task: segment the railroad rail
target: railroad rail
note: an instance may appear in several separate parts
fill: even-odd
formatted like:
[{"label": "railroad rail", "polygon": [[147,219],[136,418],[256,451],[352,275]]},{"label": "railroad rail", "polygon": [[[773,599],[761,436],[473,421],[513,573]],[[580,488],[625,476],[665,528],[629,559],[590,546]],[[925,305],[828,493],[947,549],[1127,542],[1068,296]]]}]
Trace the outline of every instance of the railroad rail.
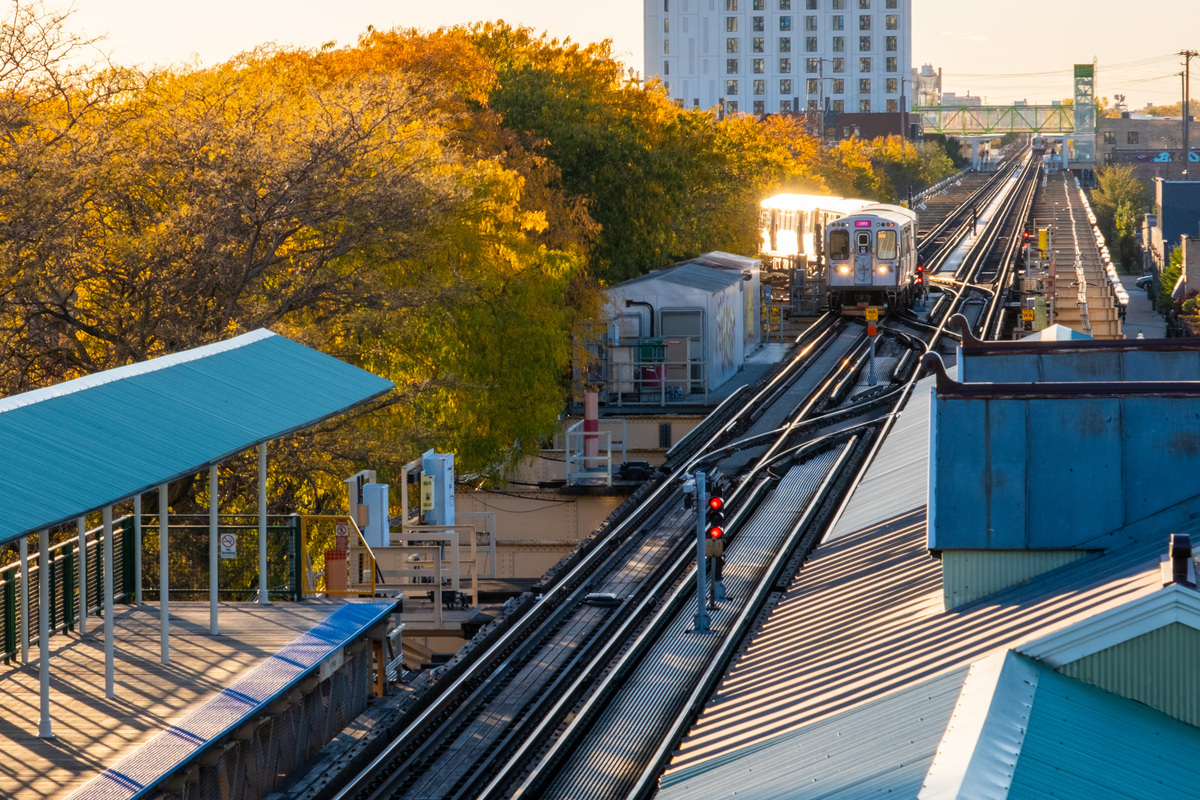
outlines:
[{"label": "railroad rail", "polygon": [[[864,324],[826,314],[798,339],[789,356],[759,387],[742,392],[669,454],[667,465],[619,510],[621,515],[565,560],[544,581],[540,598],[524,598],[441,678],[442,690],[430,692],[406,714],[382,753],[322,796],[341,798],[645,797],[652,793],[658,772],[763,608],[833,524],[918,377],[918,354],[940,346],[950,316],[970,301],[996,302],[997,292],[979,284],[983,253],[995,250],[1001,235],[985,233],[974,238],[971,251],[927,316],[887,320],[876,355],[879,386],[866,381],[867,338]],[[681,482],[697,467],[734,483],[725,575],[731,597],[712,610],[712,635],[691,629],[695,602],[695,512],[684,508]],[[933,270],[968,236],[970,209],[995,202],[998,210],[988,230],[1020,204],[1014,192],[1029,181],[1015,164],[973,189],[944,224],[934,225],[920,245]]]}]

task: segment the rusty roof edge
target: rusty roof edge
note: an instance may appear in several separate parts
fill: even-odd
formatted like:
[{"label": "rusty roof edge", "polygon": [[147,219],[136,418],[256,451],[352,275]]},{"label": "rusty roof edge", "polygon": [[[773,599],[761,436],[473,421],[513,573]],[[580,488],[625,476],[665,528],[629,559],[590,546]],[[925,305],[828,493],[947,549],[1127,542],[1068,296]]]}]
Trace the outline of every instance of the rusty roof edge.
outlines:
[{"label": "rusty roof edge", "polygon": [[1053,341],[1023,339],[1012,341],[979,340],[972,332],[968,321],[962,314],[954,314],[947,326],[960,334],[964,351],[970,355],[1009,355],[1088,352],[1157,352],[1200,351],[1200,338],[1150,339],[1121,339],[1099,340],[1077,339]]},{"label": "rusty roof edge", "polygon": [[1145,396],[1180,398],[1200,398],[1200,381],[1115,381],[1081,382],[963,383],[950,377],[939,353],[928,352],[922,356],[921,366],[936,376],[937,395],[939,399],[1032,399]]}]

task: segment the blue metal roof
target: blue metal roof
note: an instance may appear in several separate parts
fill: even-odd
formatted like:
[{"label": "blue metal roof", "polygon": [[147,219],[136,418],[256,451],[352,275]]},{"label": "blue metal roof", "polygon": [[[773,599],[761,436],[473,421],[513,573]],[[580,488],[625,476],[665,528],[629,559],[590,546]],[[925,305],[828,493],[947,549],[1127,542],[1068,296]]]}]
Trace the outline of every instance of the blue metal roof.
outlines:
[{"label": "blue metal roof", "polygon": [[1115,800],[1131,798],[1179,799],[1196,797],[1195,764],[1200,761],[1200,730],[1151,708],[1041,667],[1036,695],[1007,798],[1011,800],[1040,800],[1049,796],[1066,800]]},{"label": "blue metal roof", "polygon": [[385,394],[393,383],[264,329],[219,343],[104,372],[0,400],[0,518],[0,544],[73,519],[169,481],[198,472],[237,453],[304,428]]},{"label": "blue metal roof", "polygon": [[735,796],[740,800],[761,800],[791,798],[810,800],[847,800],[883,796],[916,798],[951,716],[968,670],[963,666],[798,730],[744,747],[730,749],[727,754],[665,776],[660,785],[658,800],[700,800]]},{"label": "blue metal roof", "polygon": [[227,735],[320,666],[323,661],[385,619],[396,608],[393,602],[365,602],[344,606],[208,701],[156,736],[129,756],[107,769],[71,796],[73,800],[127,800],[146,796],[172,772]]},{"label": "blue metal roof", "polygon": [[685,263],[649,273],[626,281],[613,288],[624,288],[634,284],[640,284],[659,281],[701,290],[714,294],[742,281],[743,277],[740,271],[707,266],[691,262]]}]

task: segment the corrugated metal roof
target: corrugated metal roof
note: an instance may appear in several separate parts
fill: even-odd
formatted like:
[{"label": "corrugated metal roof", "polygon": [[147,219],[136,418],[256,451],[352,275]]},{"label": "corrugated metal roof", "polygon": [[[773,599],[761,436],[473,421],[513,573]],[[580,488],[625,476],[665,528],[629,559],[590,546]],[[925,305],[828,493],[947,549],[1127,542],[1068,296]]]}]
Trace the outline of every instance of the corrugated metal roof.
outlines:
[{"label": "corrugated metal roof", "polygon": [[[925,505],[928,491],[929,455],[930,394],[936,379],[931,376],[917,382],[906,404],[860,484],[856,489],[847,508],[828,536],[828,540],[892,519]],[[957,371],[953,366],[946,371],[953,376]]]},{"label": "corrugated metal roof", "polygon": [[1196,765],[1200,760],[1200,730],[1146,706],[1040,667],[1037,692],[1007,800],[1043,800],[1049,796],[1066,800],[1125,800],[1129,798],[1181,799],[1196,797]]},{"label": "corrugated metal roof", "polygon": [[742,275],[739,271],[704,266],[692,263],[685,263],[680,265],[652,272],[624,282],[613,288],[624,288],[632,285],[655,281],[661,281],[714,293],[722,290],[743,280]]},{"label": "corrugated metal roof", "polygon": [[750,270],[761,267],[760,259],[721,251],[712,251],[701,255],[689,262],[713,268],[746,270]]},{"label": "corrugated metal roof", "polygon": [[[697,721],[669,769],[668,775],[785,733],[967,664],[994,648],[1009,646],[1065,626],[1161,587],[1157,561],[1164,542],[1139,543],[1064,567],[1031,584],[1018,587],[952,612],[943,612],[939,564],[926,551],[924,511],[916,511],[892,521],[844,536],[819,548],[720,685],[717,695]],[[1198,523],[1185,517],[1161,521],[1165,529],[1196,528]],[[892,740],[883,735],[873,741],[877,747],[892,747]]]},{"label": "corrugated metal roof", "polygon": [[[700,800],[735,796],[740,800],[766,800],[770,798],[794,798],[838,800],[880,795],[916,797],[958,698],[968,668],[960,667],[794,732],[773,737],[751,746],[734,750],[692,767],[664,776],[658,796],[659,800]],[[880,736],[887,734],[891,742],[888,747],[878,747]]]},{"label": "corrugated metal roof", "polygon": [[0,501],[0,543],[64,522],[169,481],[197,472],[264,441],[273,440],[364,403],[391,390],[393,383],[263,329],[219,343],[86,377],[0,400]]}]

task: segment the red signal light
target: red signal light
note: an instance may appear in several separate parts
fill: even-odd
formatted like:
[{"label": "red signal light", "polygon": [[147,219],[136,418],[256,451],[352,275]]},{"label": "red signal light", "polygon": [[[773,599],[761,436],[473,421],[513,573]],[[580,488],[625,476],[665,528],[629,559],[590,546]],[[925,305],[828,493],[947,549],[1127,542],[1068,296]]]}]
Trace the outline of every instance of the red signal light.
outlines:
[{"label": "red signal light", "polygon": [[708,508],[714,511],[719,511],[723,509],[724,505],[724,499],[718,496],[711,496],[708,501]]},{"label": "red signal light", "polygon": [[713,525],[708,528],[706,533],[709,539],[718,540],[723,539],[724,533],[724,529],[718,525]]}]

